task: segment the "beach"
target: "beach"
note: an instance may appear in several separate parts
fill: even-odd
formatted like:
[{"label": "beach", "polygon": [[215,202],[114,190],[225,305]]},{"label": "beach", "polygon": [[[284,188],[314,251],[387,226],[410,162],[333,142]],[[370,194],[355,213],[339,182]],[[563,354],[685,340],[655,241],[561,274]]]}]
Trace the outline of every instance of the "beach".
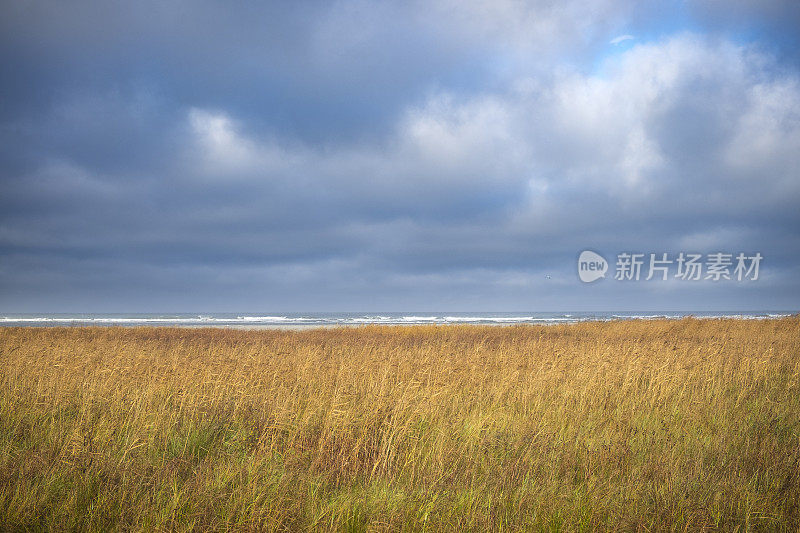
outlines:
[{"label": "beach", "polygon": [[479,531],[492,530],[798,530],[800,517],[800,317],[790,316],[757,320],[685,318],[593,321],[545,325],[369,325],[299,329],[136,327],[0,327],[0,524],[11,530],[346,530],[350,531],[415,530]]}]

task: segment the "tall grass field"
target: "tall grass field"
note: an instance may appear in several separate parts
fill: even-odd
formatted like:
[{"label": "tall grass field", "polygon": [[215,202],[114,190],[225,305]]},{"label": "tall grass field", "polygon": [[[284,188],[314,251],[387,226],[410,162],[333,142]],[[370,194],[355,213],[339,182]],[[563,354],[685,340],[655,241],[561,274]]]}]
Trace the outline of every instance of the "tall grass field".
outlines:
[{"label": "tall grass field", "polygon": [[0,530],[157,531],[229,530],[238,531],[516,531],[800,531],[800,317],[769,320],[697,319],[605,322],[554,326],[374,326],[296,331],[163,328],[0,328]]}]

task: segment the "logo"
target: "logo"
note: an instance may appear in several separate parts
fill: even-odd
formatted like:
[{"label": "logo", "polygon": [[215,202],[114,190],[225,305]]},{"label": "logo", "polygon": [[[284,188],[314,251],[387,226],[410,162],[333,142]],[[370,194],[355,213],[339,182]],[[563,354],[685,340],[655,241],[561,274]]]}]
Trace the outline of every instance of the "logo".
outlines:
[{"label": "logo", "polygon": [[604,277],[608,269],[608,263],[601,255],[591,251],[587,250],[580,253],[578,261],[578,274],[581,281],[585,283],[593,282]]},{"label": "logo", "polygon": [[[676,254],[667,252],[655,253],[623,252],[617,254],[613,279],[617,281],[643,281],[658,280],[662,281],[675,280],[696,282],[703,281],[719,282],[725,280],[738,282],[758,280],[762,261],[765,257],[759,252],[752,253],[740,252],[735,254],[730,252],[717,252],[705,254],[680,251]],[[610,266],[604,257],[590,250],[586,250],[580,253],[578,260],[578,276],[583,283],[590,283],[604,277]]]}]

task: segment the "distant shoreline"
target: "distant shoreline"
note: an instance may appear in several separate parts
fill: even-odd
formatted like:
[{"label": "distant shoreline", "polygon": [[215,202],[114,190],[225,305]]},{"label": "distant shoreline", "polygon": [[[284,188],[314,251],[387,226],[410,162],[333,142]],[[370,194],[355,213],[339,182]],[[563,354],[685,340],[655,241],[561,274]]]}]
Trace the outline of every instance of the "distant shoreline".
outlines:
[{"label": "distant shoreline", "polygon": [[77,319],[71,320],[66,319],[34,322],[28,322],[8,320],[5,323],[0,316],[0,328],[61,329],[66,328],[70,329],[93,328],[102,329],[119,327],[128,328],[187,329],[224,329],[246,331],[273,330],[300,331],[319,329],[358,328],[380,326],[396,328],[408,328],[432,326],[439,327],[459,327],[472,326],[509,327],[574,325],[590,323],[677,321],[687,319],[706,321],[768,321],[800,316],[800,314],[787,312],[758,315],[750,314],[712,315],[679,315],[617,316],[602,318],[577,318],[572,320],[554,319],[533,319],[525,321],[446,321],[408,322],[371,322],[367,321],[344,323],[231,323],[197,322],[193,323],[171,322],[167,320],[150,322],[125,319],[118,321],[111,319],[101,322]]}]

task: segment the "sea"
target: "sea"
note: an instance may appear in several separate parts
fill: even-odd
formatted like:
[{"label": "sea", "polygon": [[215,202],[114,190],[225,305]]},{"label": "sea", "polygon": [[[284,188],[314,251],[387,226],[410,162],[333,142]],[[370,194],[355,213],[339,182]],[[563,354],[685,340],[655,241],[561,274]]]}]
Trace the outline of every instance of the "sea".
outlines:
[{"label": "sea", "polygon": [[665,313],[643,312],[490,312],[480,313],[449,312],[323,313],[165,313],[161,314],[127,313],[93,314],[0,313],[0,327],[28,326],[41,327],[86,326],[151,326],[174,327],[273,328],[299,328],[367,325],[371,324],[394,325],[419,325],[476,324],[480,325],[555,324],[597,321],[654,319],[678,319],[689,316],[706,319],[736,318],[743,319],[765,319],[791,316],[798,311],[753,312],[671,312]]}]

